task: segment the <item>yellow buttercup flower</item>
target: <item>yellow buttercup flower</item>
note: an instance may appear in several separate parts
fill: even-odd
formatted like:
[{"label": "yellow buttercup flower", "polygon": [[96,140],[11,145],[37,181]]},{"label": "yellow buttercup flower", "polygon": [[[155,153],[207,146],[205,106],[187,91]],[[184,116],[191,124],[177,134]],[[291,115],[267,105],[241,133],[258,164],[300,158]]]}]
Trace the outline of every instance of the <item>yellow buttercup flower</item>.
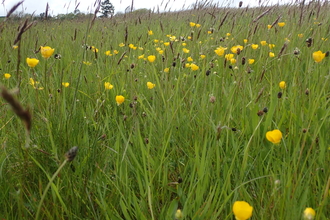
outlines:
[{"label": "yellow buttercup flower", "polygon": [[62,82],[62,86],[67,87],[65,88],[69,87],[70,84],[67,82]]},{"label": "yellow buttercup flower", "polygon": [[151,63],[155,61],[156,57],[155,55],[149,55],[147,58],[150,63],[151,61]]},{"label": "yellow buttercup flower", "polygon": [[110,56],[112,56],[111,51],[109,50],[105,52],[105,55]]},{"label": "yellow buttercup flower", "polygon": [[192,62],[193,60],[193,58],[192,57],[188,57],[187,60],[188,62]]},{"label": "yellow buttercup flower", "polygon": [[148,89],[152,89],[157,85],[150,82],[147,82],[147,85]]},{"label": "yellow buttercup flower", "polygon": [[275,44],[269,44],[268,43],[269,49],[273,49],[275,46]]},{"label": "yellow buttercup flower", "polygon": [[233,46],[231,49],[232,53],[236,54],[238,50],[241,51],[242,51],[244,47],[240,45],[235,45],[237,46]]},{"label": "yellow buttercup flower", "polygon": [[201,59],[205,59],[206,55],[202,54],[200,56]]},{"label": "yellow buttercup flower", "polygon": [[268,30],[270,30],[272,27],[272,25],[267,25]]},{"label": "yellow buttercup flower", "polygon": [[285,26],[285,22],[280,22],[279,21],[278,26],[281,27]]},{"label": "yellow buttercup flower", "polygon": [[250,204],[244,201],[236,201],[233,206],[233,209],[232,209],[235,216],[236,220],[246,220],[250,218],[252,216],[253,208]]},{"label": "yellow buttercup flower", "polygon": [[119,46],[120,47],[124,47],[126,45],[124,43],[120,43]]},{"label": "yellow buttercup flower", "polygon": [[270,58],[275,57],[275,54],[273,52],[269,52],[269,57],[272,57]]},{"label": "yellow buttercup flower", "polygon": [[105,90],[109,90],[113,89],[114,86],[109,82],[105,82],[104,84]]},{"label": "yellow buttercup flower", "polygon": [[251,64],[252,64],[256,61],[253,59],[248,59],[248,63]]},{"label": "yellow buttercup flower", "polygon": [[260,43],[262,46],[266,46],[267,44],[267,42],[265,41],[260,41]]},{"label": "yellow buttercup flower", "polygon": [[313,56],[314,61],[318,63],[322,61],[325,57],[326,53],[322,53],[322,51],[318,50],[320,51],[313,52],[312,56]]},{"label": "yellow buttercup flower", "polygon": [[246,44],[248,41],[248,39],[244,39],[243,42]]},{"label": "yellow buttercup flower", "polygon": [[225,57],[227,61],[230,61],[234,56],[234,54],[226,54]]},{"label": "yellow buttercup flower", "polygon": [[258,44],[251,44],[252,49],[254,49],[254,50],[258,48]]},{"label": "yellow buttercup flower", "polygon": [[114,54],[118,54],[120,52],[118,50],[114,50],[113,52]]},{"label": "yellow buttercup flower", "polygon": [[170,44],[170,42],[165,42],[163,43],[165,46],[169,46]]},{"label": "yellow buttercup flower", "polygon": [[190,27],[194,27],[196,24],[197,23],[191,22],[189,23]]},{"label": "yellow buttercup flower", "polygon": [[182,46],[186,46],[188,44],[184,42],[183,44],[182,42]]},{"label": "yellow buttercup flower", "polygon": [[191,70],[195,71],[199,69],[199,66],[195,65],[197,64],[192,63],[190,66]]},{"label": "yellow buttercup flower", "polygon": [[230,58],[230,63],[233,64],[234,64],[238,61],[234,58],[232,58],[231,60]]},{"label": "yellow buttercup flower", "polygon": [[217,49],[213,51],[219,56],[223,56],[225,52],[225,50],[226,50],[228,49],[221,46],[217,48],[215,48]]},{"label": "yellow buttercup flower", "polygon": [[148,35],[153,35],[153,31],[152,30],[148,30]]},{"label": "yellow buttercup flower", "polygon": [[118,106],[124,102],[125,100],[124,96],[120,95],[117,95],[115,99]]},{"label": "yellow buttercup flower", "polygon": [[185,66],[186,68],[190,68],[191,66],[191,64],[190,63],[186,63]]},{"label": "yellow buttercup flower", "polygon": [[139,56],[138,55],[138,59],[144,59],[144,54],[143,54]]},{"label": "yellow buttercup flower", "polygon": [[45,88],[41,87],[38,86],[39,82],[38,81],[34,81],[33,78],[28,79],[30,80],[29,84],[33,86],[33,88],[38,90],[42,90]]},{"label": "yellow buttercup flower", "polygon": [[55,49],[52,48],[48,46],[43,47],[42,45],[40,48],[40,51],[42,55],[42,57],[47,59],[48,58],[53,54]]},{"label": "yellow buttercup flower", "polygon": [[165,68],[164,71],[166,73],[168,73],[170,70],[170,68]]},{"label": "yellow buttercup flower", "polygon": [[11,74],[7,73],[4,74],[5,79],[9,79],[11,76]]},{"label": "yellow buttercup flower", "polygon": [[304,35],[302,33],[297,35],[299,36],[297,37],[302,38]]},{"label": "yellow buttercup flower", "polygon": [[305,209],[303,215],[305,220],[313,220],[316,214],[314,209],[309,207]]},{"label": "yellow buttercup flower", "polygon": [[285,89],[286,87],[286,82],[285,81],[281,81],[279,84],[279,86],[281,89]]},{"label": "yellow buttercup flower", "polygon": [[16,45],[11,46],[14,48],[12,49],[17,49],[19,47]]},{"label": "yellow buttercup flower", "polygon": [[186,48],[183,48],[183,52],[185,53],[189,53],[191,51]]},{"label": "yellow buttercup flower", "polygon": [[275,144],[281,143],[280,142],[282,138],[282,132],[280,130],[276,129],[275,130],[266,132],[266,136],[267,140]]},{"label": "yellow buttercup flower", "polygon": [[29,67],[34,68],[39,62],[39,60],[35,58],[26,58],[26,61]]},{"label": "yellow buttercup flower", "polygon": [[200,24],[196,24],[196,27],[199,28],[202,26]]}]

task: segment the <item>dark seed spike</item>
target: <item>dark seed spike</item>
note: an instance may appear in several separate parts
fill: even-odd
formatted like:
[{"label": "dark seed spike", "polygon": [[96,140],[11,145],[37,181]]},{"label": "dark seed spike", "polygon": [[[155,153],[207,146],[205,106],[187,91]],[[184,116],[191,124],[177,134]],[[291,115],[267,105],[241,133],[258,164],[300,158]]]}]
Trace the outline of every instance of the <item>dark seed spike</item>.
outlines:
[{"label": "dark seed spike", "polygon": [[75,146],[70,149],[70,150],[66,152],[65,156],[67,161],[69,162],[73,161],[76,156],[78,152],[78,148],[79,147]]}]

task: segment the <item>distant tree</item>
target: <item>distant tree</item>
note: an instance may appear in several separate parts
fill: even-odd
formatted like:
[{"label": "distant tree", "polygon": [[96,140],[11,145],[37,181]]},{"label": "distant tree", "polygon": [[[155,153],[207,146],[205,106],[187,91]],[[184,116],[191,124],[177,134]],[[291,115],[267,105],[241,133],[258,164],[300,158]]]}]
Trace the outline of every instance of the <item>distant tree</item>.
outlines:
[{"label": "distant tree", "polygon": [[100,11],[101,15],[100,17],[108,17],[113,15],[114,13],[114,7],[110,1],[109,0],[105,0],[102,2],[101,3],[100,7],[101,7]]}]

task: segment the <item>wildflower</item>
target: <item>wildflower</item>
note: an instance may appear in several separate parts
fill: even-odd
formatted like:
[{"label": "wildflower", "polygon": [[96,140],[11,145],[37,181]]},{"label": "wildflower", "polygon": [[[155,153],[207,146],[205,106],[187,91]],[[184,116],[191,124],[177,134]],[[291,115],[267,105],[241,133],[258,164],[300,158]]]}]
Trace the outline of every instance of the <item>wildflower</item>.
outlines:
[{"label": "wildflower", "polygon": [[302,33],[297,35],[299,36],[297,37],[302,38],[304,35]]},{"label": "wildflower", "polygon": [[320,51],[313,52],[312,56],[313,56],[314,61],[318,63],[322,61],[325,57],[326,53],[322,53],[322,51],[318,50]]},{"label": "wildflower", "polygon": [[163,50],[159,50],[158,52],[161,56],[164,52]]},{"label": "wildflower", "polygon": [[17,49],[19,47],[16,45],[11,46],[14,48],[12,49]]},{"label": "wildflower", "polygon": [[112,56],[111,51],[109,50],[105,52],[105,55],[110,56]]},{"label": "wildflower", "polygon": [[249,219],[252,215],[253,209],[253,207],[249,205],[250,204],[244,201],[236,201],[233,206],[233,212],[236,218],[236,220],[245,220]]},{"label": "wildflower", "polygon": [[30,80],[30,83],[29,84],[33,86],[34,89],[43,90],[43,87],[38,87],[39,82],[38,81],[34,81],[33,78],[28,79]]},{"label": "wildflower", "polygon": [[199,28],[202,26],[200,24],[196,24],[196,27]]},{"label": "wildflower", "polygon": [[5,79],[9,79],[11,76],[11,74],[7,73],[4,74]]},{"label": "wildflower", "polygon": [[92,63],[88,61],[83,61],[83,65],[84,64],[88,66],[90,66]]},{"label": "wildflower", "polygon": [[119,53],[119,51],[118,50],[114,50],[113,52],[115,55]]},{"label": "wildflower", "polygon": [[144,54],[143,54],[139,56],[138,55],[138,59],[144,59]]},{"label": "wildflower", "polygon": [[94,46],[93,45],[91,49],[94,53],[98,53],[98,49]]},{"label": "wildflower", "polygon": [[156,51],[160,51],[161,49],[162,48],[158,47],[157,46]]},{"label": "wildflower", "polygon": [[269,57],[272,57],[270,58],[275,57],[275,54],[273,52],[269,52]]},{"label": "wildflower", "polygon": [[53,54],[55,49],[52,48],[48,46],[43,47],[42,45],[40,48],[40,51],[42,55],[42,57],[47,59],[48,58]]},{"label": "wildflower", "polygon": [[232,58],[231,60],[230,58],[230,63],[233,64],[234,64],[238,61],[234,58]]},{"label": "wildflower", "polygon": [[272,27],[272,25],[267,25],[268,30],[270,30]]},{"label": "wildflower", "polygon": [[105,82],[104,84],[105,90],[109,90],[113,89],[113,85],[109,82]]},{"label": "wildflower", "polygon": [[281,81],[279,84],[279,86],[281,89],[285,89],[286,88],[286,84],[285,81]]},{"label": "wildflower", "polygon": [[260,43],[262,46],[266,46],[267,44],[267,42],[265,41],[260,41]]},{"label": "wildflower", "polygon": [[252,49],[254,49],[254,50],[258,48],[258,44],[251,44]]},{"label": "wildflower", "polygon": [[189,53],[191,51],[186,48],[183,48],[183,52],[185,53]]},{"label": "wildflower", "polygon": [[269,45],[269,49],[273,49],[275,46],[275,44],[269,44],[268,47]]},{"label": "wildflower", "polygon": [[305,220],[313,220],[316,214],[314,209],[309,207],[305,209],[303,215]]},{"label": "wildflower", "polygon": [[285,22],[280,22],[279,21],[278,26],[281,27],[285,26]]},{"label": "wildflower", "polygon": [[188,44],[184,42],[183,44],[182,42],[182,46],[186,46]]},{"label": "wildflower", "polygon": [[210,34],[214,33],[213,32],[209,30],[207,33]]},{"label": "wildflower", "polygon": [[26,58],[26,61],[29,67],[34,68],[39,62],[39,60],[35,58]]},{"label": "wildflower", "polygon": [[227,38],[228,37],[231,36],[231,33],[226,33]]},{"label": "wildflower", "polygon": [[213,51],[219,56],[223,56],[225,52],[225,50],[226,50],[228,49],[221,46],[217,48],[215,48],[217,49]]},{"label": "wildflower", "polygon": [[188,36],[187,39],[190,40],[193,38],[190,36]]},{"label": "wildflower", "polygon": [[69,82],[62,82],[62,86],[66,87],[65,88],[69,87],[70,83],[69,85]]},{"label": "wildflower", "polygon": [[152,89],[157,85],[150,82],[147,82],[147,85],[148,89]]},{"label": "wildflower", "polygon": [[202,54],[200,56],[201,59],[205,59],[206,55]]},{"label": "wildflower", "polygon": [[152,30],[148,30],[148,35],[153,35],[153,31]]},{"label": "wildflower", "polygon": [[125,100],[124,96],[120,95],[117,95],[115,99],[118,106],[124,102]]},{"label": "wildflower", "polygon": [[190,68],[191,66],[191,64],[187,63],[185,65],[186,68]]},{"label": "wildflower", "polygon": [[227,61],[230,61],[234,56],[234,54],[226,54],[225,57]]},{"label": "wildflower", "polygon": [[170,68],[165,68],[164,71],[166,73],[168,73],[170,70]]},{"label": "wildflower", "polygon": [[256,61],[253,59],[248,59],[248,62],[250,65],[254,63]]},{"label": "wildflower", "polygon": [[170,42],[164,42],[165,47],[166,46],[169,46],[170,44]]},{"label": "wildflower", "polygon": [[244,39],[243,42],[246,44],[248,41],[248,39]]},{"label": "wildflower", "polygon": [[124,47],[126,45],[124,43],[120,43],[119,46],[120,47]]},{"label": "wildflower", "polygon": [[193,60],[193,58],[192,57],[188,57],[187,60],[188,62],[192,62]]},{"label": "wildflower", "polygon": [[147,58],[150,63],[151,61],[151,63],[155,61],[156,57],[155,55],[149,55]]},{"label": "wildflower", "polygon": [[197,23],[191,22],[189,23],[190,27],[193,27],[197,25],[195,24]]},{"label": "wildflower", "polygon": [[160,41],[158,39],[154,39],[154,43],[158,44],[157,43]]},{"label": "wildflower", "polygon": [[272,131],[268,131],[266,134],[266,136],[267,140],[275,144],[281,143],[280,142],[282,138],[282,134],[280,130],[276,129]]},{"label": "wildflower", "polygon": [[169,37],[170,41],[176,41],[176,36],[171,36]]},{"label": "wildflower", "polygon": [[191,70],[195,71],[199,69],[199,65],[198,67],[197,65],[192,63],[190,66]]},{"label": "wildflower", "polygon": [[232,53],[236,54],[238,50],[242,51],[243,50],[243,46],[237,45],[235,47],[234,45],[231,49]]},{"label": "wildflower", "polygon": [[175,219],[179,220],[182,219],[183,219],[183,214],[181,210],[179,209],[178,209],[175,214]]}]

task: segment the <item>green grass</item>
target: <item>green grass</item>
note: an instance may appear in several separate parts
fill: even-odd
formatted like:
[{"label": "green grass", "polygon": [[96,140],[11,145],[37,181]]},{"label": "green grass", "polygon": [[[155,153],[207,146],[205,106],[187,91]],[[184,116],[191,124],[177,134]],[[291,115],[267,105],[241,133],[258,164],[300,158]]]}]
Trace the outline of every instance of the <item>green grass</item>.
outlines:
[{"label": "green grass", "polygon": [[[330,163],[329,135],[330,125],[330,79],[329,56],[319,63],[314,62],[312,53],[319,50],[325,52],[329,50],[329,6],[313,3],[308,6],[276,6],[260,19],[255,19],[265,11],[265,7],[247,9],[211,8],[177,13],[121,15],[110,19],[93,19],[39,21],[22,35],[19,50],[12,48],[20,22],[8,20],[4,22],[0,42],[1,53],[0,62],[1,73],[11,73],[11,79],[0,78],[1,84],[8,89],[19,89],[15,96],[24,108],[32,112],[32,131],[27,137],[24,125],[7,102],[1,99],[0,141],[2,150],[0,154],[0,219],[37,219],[56,219],[173,219],[177,209],[182,209],[184,219],[233,219],[232,206],[237,199],[247,201],[254,209],[251,219],[302,219],[305,208],[310,207],[316,210],[316,220],[330,219],[329,199]],[[236,57],[238,63],[232,64],[213,52],[219,46],[227,47],[226,54],[231,53],[230,48],[237,44],[245,47]],[[62,59],[44,59],[37,51],[40,45],[53,47]],[[280,144],[274,145],[266,139],[266,132],[277,128],[284,134]],[[80,148],[75,159],[63,165],[65,153],[74,146]],[[41,61],[35,68],[29,68],[24,60],[33,56]],[[199,68],[196,72],[185,67],[189,56]],[[274,23],[279,16],[286,25],[282,28],[276,24],[269,31],[266,25]],[[155,63],[137,57],[142,55],[156,55]],[[34,89],[28,78],[33,78],[43,90]],[[118,94],[125,97],[124,103],[117,105],[115,98]],[[272,49],[259,43],[264,40],[277,46]],[[118,54],[109,57],[104,54],[108,50],[118,50]],[[177,36],[170,46],[164,46],[163,42],[171,42],[168,35]],[[105,91],[104,82],[109,82],[115,87]],[[306,38],[313,38],[312,46],[306,47]],[[147,89],[147,81],[157,84],[155,88]],[[279,81],[286,81],[286,89],[279,88]],[[93,46],[99,51],[86,50],[84,45]],[[189,22],[199,23],[202,27],[190,27]],[[260,116],[256,115],[266,107],[269,111]],[[256,51],[251,48],[252,43],[260,45]],[[62,87],[62,82],[70,82],[69,88]],[[182,51],[183,47],[191,50],[187,55]],[[270,50],[276,54],[272,59],[268,55]],[[129,48],[128,44],[135,44],[136,50]],[[165,52],[161,55],[157,52],[157,47]],[[247,59],[255,59],[255,63],[249,64]],[[148,30],[152,30],[154,34],[148,36]],[[294,55],[294,50],[299,50],[300,54]],[[200,59],[200,54],[206,55],[205,59]],[[278,99],[279,91],[284,94]],[[245,45],[242,39],[249,39]],[[171,68],[167,74],[164,68]],[[240,61],[245,57],[245,65]],[[92,63],[86,66],[83,61]]]}]

